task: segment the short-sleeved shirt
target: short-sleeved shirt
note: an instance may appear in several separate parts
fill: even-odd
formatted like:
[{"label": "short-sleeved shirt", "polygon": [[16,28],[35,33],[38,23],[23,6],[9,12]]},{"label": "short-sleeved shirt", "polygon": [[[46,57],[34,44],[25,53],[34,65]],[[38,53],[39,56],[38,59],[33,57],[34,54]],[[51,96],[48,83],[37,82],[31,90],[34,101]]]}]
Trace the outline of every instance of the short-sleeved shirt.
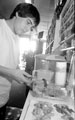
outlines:
[{"label": "short-sleeved shirt", "polygon": [[[0,65],[8,68],[15,69],[16,69],[17,66],[19,62],[19,37],[13,33],[9,26],[7,24],[5,20],[4,19],[0,19]],[[9,97],[9,95],[11,87],[11,82],[10,82],[6,79],[0,76],[0,107],[4,105],[8,101]]]}]

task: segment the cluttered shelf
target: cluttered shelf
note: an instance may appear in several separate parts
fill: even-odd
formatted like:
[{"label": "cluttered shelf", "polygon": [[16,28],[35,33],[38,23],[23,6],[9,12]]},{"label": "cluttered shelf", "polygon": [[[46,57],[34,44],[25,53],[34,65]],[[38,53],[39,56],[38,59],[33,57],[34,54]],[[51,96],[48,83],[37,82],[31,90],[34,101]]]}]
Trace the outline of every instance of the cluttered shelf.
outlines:
[{"label": "cluttered shelf", "polygon": [[72,52],[73,54],[72,49],[74,49],[75,47],[75,30],[74,32],[75,28],[74,19],[75,15],[73,14],[75,14],[74,9],[74,1],[72,0],[67,0],[67,1],[60,15],[60,20],[61,20],[59,33],[60,37],[60,41],[58,47],[54,50],[56,51],[52,51],[55,53],[64,55],[64,56],[68,59],[66,60],[70,62],[71,60]]},{"label": "cluttered shelf", "polygon": [[[51,31],[51,26],[50,28],[48,32],[50,32],[48,34],[47,41],[46,54],[49,53],[51,54],[53,50],[53,52],[53,54],[56,49],[56,48],[53,49],[53,48],[57,42],[55,41],[57,39],[61,39],[60,40],[58,43],[57,48],[60,52],[61,47],[62,46],[60,45],[65,43],[67,45],[64,47],[68,48],[66,47],[70,47],[74,46],[75,44],[73,46],[74,40],[75,35],[74,30],[74,1],[72,0],[67,0],[66,4],[65,5],[62,10],[61,14],[60,15],[60,19],[59,17],[60,21],[59,20],[60,24],[60,30],[58,32],[56,31],[57,32],[53,35],[55,36],[59,33],[58,38],[56,37],[56,39],[54,37],[52,38],[54,38],[52,41],[51,38],[50,34],[52,34]],[[56,25],[55,28],[52,28],[58,30],[56,29]],[[57,25],[57,22],[56,23]],[[62,45],[63,46],[65,45]]]}]

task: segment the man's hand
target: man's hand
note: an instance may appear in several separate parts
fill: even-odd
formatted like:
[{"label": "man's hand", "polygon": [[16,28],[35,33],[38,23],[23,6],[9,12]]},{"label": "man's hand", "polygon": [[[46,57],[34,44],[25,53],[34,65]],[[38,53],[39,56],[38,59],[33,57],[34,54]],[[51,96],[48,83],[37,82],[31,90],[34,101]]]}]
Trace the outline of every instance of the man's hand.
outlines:
[{"label": "man's hand", "polygon": [[8,81],[12,82],[14,80],[20,83],[26,83],[27,85],[31,85],[32,81],[32,76],[24,71],[23,71],[19,69],[12,69],[2,66],[0,66],[0,76],[5,77]]},{"label": "man's hand", "polygon": [[16,69],[15,71],[14,69],[13,76],[14,80],[15,80],[20,83],[27,83],[25,84],[30,85],[32,81],[32,76],[24,71],[22,70]]}]

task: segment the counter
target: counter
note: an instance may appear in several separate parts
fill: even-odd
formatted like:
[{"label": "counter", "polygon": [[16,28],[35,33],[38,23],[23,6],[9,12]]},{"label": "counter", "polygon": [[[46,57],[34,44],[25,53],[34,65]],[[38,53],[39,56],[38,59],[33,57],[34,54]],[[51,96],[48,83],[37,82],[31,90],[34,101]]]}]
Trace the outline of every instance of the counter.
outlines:
[{"label": "counter", "polygon": [[[74,120],[75,116],[74,101],[73,99],[68,96],[63,99],[50,97],[48,98],[44,98],[37,96],[34,92],[30,91],[29,91],[26,101],[24,105],[23,110],[21,116],[19,120],[56,120],[54,119],[59,120]],[[41,105],[43,104],[46,109],[45,109],[44,108],[45,112],[47,112],[49,111],[46,111],[47,110],[46,105],[50,104],[49,105],[51,106],[49,108],[51,112],[52,110],[52,108],[53,110],[53,112],[47,116],[46,114],[47,113],[43,114],[42,108],[41,110],[41,106],[39,110],[40,110],[39,116],[37,116],[38,114],[38,110],[37,113],[37,115],[33,115],[34,114],[37,112],[33,112],[34,111],[36,111],[36,106]],[[59,106],[59,110],[57,110],[57,112],[52,107],[52,106],[56,108],[57,109]],[[61,106],[63,110],[60,109],[60,105]],[[39,103],[41,102],[41,104],[37,104]],[[59,112],[58,111],[61,111],[61,113]],[[41,117],[44,116],[43,118]],[[58,107],[56,107],[57,105]],[[55,118],[54,116],[55,114]]]}]

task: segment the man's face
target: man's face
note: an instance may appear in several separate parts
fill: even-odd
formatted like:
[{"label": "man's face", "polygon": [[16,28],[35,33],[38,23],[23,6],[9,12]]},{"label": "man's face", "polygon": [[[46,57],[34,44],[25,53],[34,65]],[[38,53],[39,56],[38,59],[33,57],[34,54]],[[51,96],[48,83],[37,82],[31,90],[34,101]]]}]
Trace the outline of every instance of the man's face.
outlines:
[{"label": "man's face", "polygon": [[33,30],[35,27],[34,19],[29,17],[24,18],[22,17],[17,16],[15,20],[14,26],[14,30],[15,34],[16,34],[20,36],[25,36],[25,34]]}]

